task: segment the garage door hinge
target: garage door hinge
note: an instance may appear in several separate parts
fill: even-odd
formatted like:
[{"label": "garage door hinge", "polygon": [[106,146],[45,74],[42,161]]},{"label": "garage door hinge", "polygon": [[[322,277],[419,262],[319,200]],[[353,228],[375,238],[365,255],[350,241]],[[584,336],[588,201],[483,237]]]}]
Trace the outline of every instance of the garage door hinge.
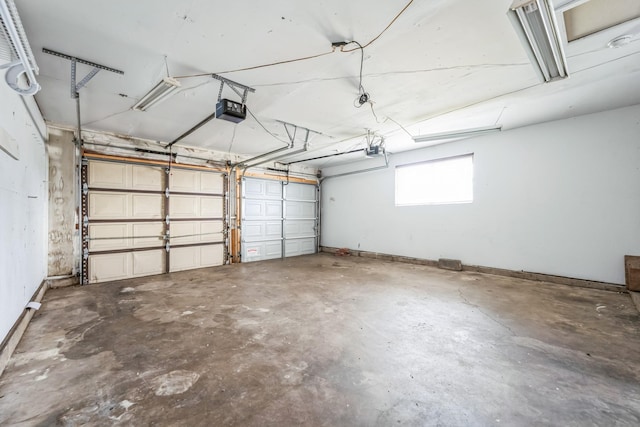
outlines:
[{"label": "garage door hinge", "polygon": [[88,226],[89,222],[88,216],[86,214],[83,218],[83,224],[85,227]]},{"label": "garage door hinge", "polygon": [[87,183],[84,183],[83,186],[83,190],[82,188],[83,195],[87,196],[89,189],[88,191],[88,187]]},{"label": "garage door hinge", "polygon": [[170,250],[170,245],[168,242],[165,246],[166,252],[169,252]]},{"label": "garage door hinge", "polygon": [[170,218],[168,214],[165,219],[165,222],[167,225],[170,224]]},{"label": "garage door hinge", "polygon": [[83,259],[87,260],[89,257],[89,251],[88,249],[84,249],[83,252]]},{"label": "garage door hinge", "polygon": [[165,191],[165,197],[168,198],[169,198],[170,194],[170,192],[169,188],[166,188]]}]

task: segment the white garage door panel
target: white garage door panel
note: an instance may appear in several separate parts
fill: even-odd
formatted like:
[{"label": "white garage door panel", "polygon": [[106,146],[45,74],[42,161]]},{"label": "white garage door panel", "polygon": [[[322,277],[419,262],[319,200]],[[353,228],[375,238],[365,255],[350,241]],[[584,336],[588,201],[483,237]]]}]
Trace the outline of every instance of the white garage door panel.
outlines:
[{"label": "white garage door panel", "polygon": [[259,241],[281,239],[282,235],[281,229],[282,225],[281,221],[244,221],[242,227],[242,232],[243,240],[250,241]]},{"label": "white garage door panel", "polygon": [[224,176],[222,175],[203,172],[200,172],[201,176],[201,192],[205,193],[220,194],[224,194]]},{"label": "white garage door panel", "polygon": [[308,237],[315,237],[315,220],[298,220],[294,221],[288,220],[285,223],[285,238]]},{"label": "white garage door panel", "polygon": [[164,207],[163,200],[164,196],[159,194],[131,194],[132,204],[131,202],[132,208],[131,217],[137,219],[163,219],[163,213]]},{"label": "white garage door panel", "polygon": [[204,197],[200,196],[200,217],[209,218],[221,218],[223,215],[223,199],[219,197]]},{"label": "white garage door panel", "polygon": [[133,259],[133,266],[132,277],[138,277],[164,273],[165,267],[165,256],[164,250],[159,250],[134,252],[130,253]]},{"label": "white garage door panel", "polygon": [[125,193],[94,192],[89,194],[89,219],[118,219],[125,218],[128,216],[130,209],[130,195]]},{"label": "white garage door panel", "polygon": [[91,162],[88,171],[88,185],[91,187],[110,188],[119,189],[126,189],[129,180],[127,175],[129,170],[128,165],[116,163],[104,162]]},{"label": "white garage door panel", "polygon": [[127,252],[108,254],[98,254],[89,256],[90,279],[90,283],[118,280],[133,277],[137,277],[155,274],[159,274],[164,272],[164,250],[150,250],[152,251]]},{"label": "white garage door panel", "polygon": [[245,208],[243,216],[247,220],[270,219],[282,219],[282,201],[245,199]]},{"label": "white garage door panel", "polygon": [[171,241],[172,245],[177,245],[210,242],[222,242],[224,238],[223,231],[223,221],[189,222],[180,221],[171,223]]},{"label": "white garage door panel", "polygon": [[172,169],[170,175],[170,191],[191,192],[198,192],[200,189],[200,179],[201,177],[199,172],[195,171],[176,169]]},{"label": "white garage door panel", "polygon": [[126,248],[130,245],[128,237],[130,236],[129,229],[129,224],[108,223],[110,224],[93,224],[89,225],[89,251],[114,250]]},{"label": "white garage door panel", "polygon": [[194,218],[199,216],[200,208],[200,200],[198,196],[176,195],[172,195],[170,199],[169,214],[171,218]]},{"label": "white garage door panel", "polygon": [[89,187],[99,188],[140,190],[153,191],[159,191],[163,190],[162,186],[164,173],[162,169],[157,167],[108,162],[91,161],[89,166],[88,183]]},{"label": "white garage door panel", "polygon": [[170,182],[170,190],[176,192],[202,193],[217,194],[223,194],[224,190],[224,175],[207,172],[194,171],[188,170],[175,169],[171,171]]},{"label": "white garage door panel", "polygon": [[129,253],[116,253],[114,254],[92,255],[89,256],[89,268],[90,274],[89,279],[90,283],[124,279],[132,276],[132,259]]},{"label": "white garage door panel", "polygon": [[224,261],[224,245],[208,245],[206,246],[196,246],[180,248],[171,248],[171,266],[170,271],[172,272],[200,268],[222,265]]},{"label": "white garage door panel", "polygon": [[300,239],[288,240],[285,243],[285,256],[289,257],[315,253],[316,249],[316,242],[315,238],[308,238],[304,239]]},{"label": "white garage door panel", "polygon": [[89,225],[89,251],[100,251],[164,246],[162,223],[99,223]]},{"label": "white garage door panel", "polygon": [[244,179],[244,197],[248,198],[271,199],[282,199],[282,184],[278,181],[272,181],[256,179]]},{"label": "white garage door panel", "polygon": [[290,201],[286,200],[286,215],[287,219],[294,218],[301,218],[310,219],[315,218],[316,205],[315,202],[304,202]]},{"label": "white garage door panel", "polygon": [[131,226],[133,239],[132,240],[132,247],[134,248],[153,247],[164,246],[165,243],[164,238],[164,228],[162,222],[158,223],[132,223]]},{"label": "white garage door panel", "polygon": [[245,199],[244,203],[244,207],[243,211],[244,215],[244,219],[251,218],[253,219],[264,218],[266,217],[265,201]]},{"label": "white garage door panel", "polygon": [[201,267],[209,267],[223,265],[224,261],[224,245],[209,245],[207,246],[203,246],[197,247],[200,249],[201,259]]},{"label": "white garage door panel", "polygon": [[286,198],[288,200],[300,200],[311,201],[315,202],[316,198],[317,191],[315,186],[306,184],[294,183],[290,183],[285,186]]},{"label": "white garage door panel", "polygon": [[132,179],[130,188],[136,190],[159,191],[163,191],[163,181],[165,172],[161,168],[156,168],[133,165],[131,165],[132,174],[131,172]]},{"label": "white garage door panel", "polygon": [[171,218],[221,218],[223,215],[223,198],[219,197],[188,195],[171,195],[169,210]]},{"label": "white garage door panel", "polygon": [[159,194],[143,194],[111,192],[91,192],[89,195],[89,220],[138,219],[163,219],[163,196]]},{"label": "white garage door panel", "polygon": [[243,242],[242,257],[244,262],[273,259],[281,258],[282,248],[281,241],[275,242]]}]

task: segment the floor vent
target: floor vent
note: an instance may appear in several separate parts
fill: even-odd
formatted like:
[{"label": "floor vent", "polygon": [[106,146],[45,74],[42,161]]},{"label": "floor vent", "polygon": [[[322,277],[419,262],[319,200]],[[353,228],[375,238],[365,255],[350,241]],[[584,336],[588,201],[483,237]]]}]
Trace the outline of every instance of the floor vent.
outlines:
[{"label": "floor vent", "polygon": [[446,259],[440,258],[438,261],[438,267],[442,269],[444,269],[456,271],[462,271],[462,262],[459,260],[450,259]]}]

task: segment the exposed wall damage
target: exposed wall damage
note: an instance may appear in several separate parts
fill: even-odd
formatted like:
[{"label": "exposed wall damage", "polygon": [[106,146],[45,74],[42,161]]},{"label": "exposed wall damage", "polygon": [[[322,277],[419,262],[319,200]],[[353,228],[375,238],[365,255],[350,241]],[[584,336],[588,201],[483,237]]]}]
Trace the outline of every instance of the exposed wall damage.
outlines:
[{"label": "exposed wall damage", "polygon": [[76,202],[74,163],[75,149],[72,132],[55,129],[50,129],[50,136],[48,144],[49,166],[49,193],[48,276],[61,276],[74,274],[76,270],[76,264],[74,256],[74,242],[77,236],[76,225],[77,221],[75,206]]}]

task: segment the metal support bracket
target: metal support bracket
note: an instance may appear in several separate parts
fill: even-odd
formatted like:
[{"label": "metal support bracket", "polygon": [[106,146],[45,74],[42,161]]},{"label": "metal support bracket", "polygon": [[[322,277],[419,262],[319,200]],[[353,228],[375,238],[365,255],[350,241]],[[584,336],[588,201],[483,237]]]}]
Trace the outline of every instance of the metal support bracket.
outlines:
[{"label": "metal support bracket", "polygon": [[[212,78],[220,81],[221,82],[218,95],[218,101],[222,100],[222,92],[225,83],[242,99],[242,104],[244,105],[249,92],[255,92],[255,89],[228,79],[224,77],[220,76],[216,74],[211,74]],[[243,92],[241,94],[239,89]]]},{"label": "metal support bracket", "polygon": [[[78,91],[82,88],[101,70],[109,71],[114,73],[124,75],[123,71],[109,67],[89,61],[62,53],[45,48],[42,48],[43,53],[49,54],[71,61],[71,98],[78,98]],[[92,67],[92,70],[79,82],[77,82],[76,73],[77,63],[88,65]]]},{"label": "metal support bracket", "polygon": [[[311,133],[327,136],[321,132],[317,131],[301,126],[296,125],[291,123],[279,120],[276,120],[276,122],[281,123],[284,127],[292,147],[295,141],[298,129],[304,131],[304,140],[305,148],[309,148],[309,138]],[[289,129],[292,128],[292,131]]]}]

